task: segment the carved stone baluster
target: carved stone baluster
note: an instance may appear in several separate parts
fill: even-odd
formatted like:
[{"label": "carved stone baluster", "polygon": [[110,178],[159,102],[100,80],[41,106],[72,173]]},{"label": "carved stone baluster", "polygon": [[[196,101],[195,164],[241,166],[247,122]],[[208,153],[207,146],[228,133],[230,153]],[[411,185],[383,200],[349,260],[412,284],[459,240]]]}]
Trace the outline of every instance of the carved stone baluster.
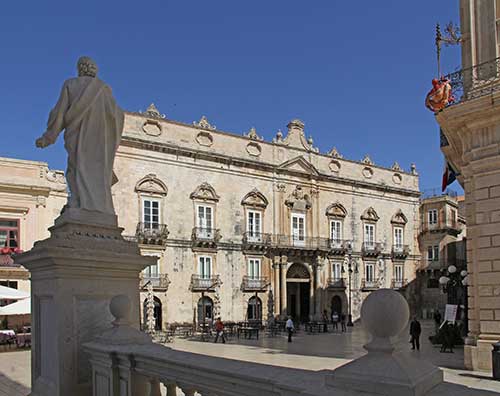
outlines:
[{"label": "carved stone baluster", "polygon": [[150,391],[149,396],[161,396],[160,384],[159,380],[155,378],[151,378],[149,381],[150,385]]},{"label": "carved stone baluster", "polygon": [[175,383],[164,383],[165,386],[167,391],[166,396],[176,396],[177,394],[177,387]]}]

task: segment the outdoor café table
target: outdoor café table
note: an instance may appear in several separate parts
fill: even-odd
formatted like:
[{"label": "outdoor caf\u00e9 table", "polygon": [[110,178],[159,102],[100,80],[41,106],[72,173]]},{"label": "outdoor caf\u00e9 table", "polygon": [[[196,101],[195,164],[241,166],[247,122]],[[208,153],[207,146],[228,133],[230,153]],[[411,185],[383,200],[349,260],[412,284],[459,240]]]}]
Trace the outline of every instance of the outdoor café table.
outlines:
[{"label": "outdoor caf\u00e9 table", "polygon": [[259,337],[259,329],[254,327],[240,327],[238,328],[237,337],[240,338],[240,334],[243,334],[245,339],[251,339],[254,334],[257,340]]}]

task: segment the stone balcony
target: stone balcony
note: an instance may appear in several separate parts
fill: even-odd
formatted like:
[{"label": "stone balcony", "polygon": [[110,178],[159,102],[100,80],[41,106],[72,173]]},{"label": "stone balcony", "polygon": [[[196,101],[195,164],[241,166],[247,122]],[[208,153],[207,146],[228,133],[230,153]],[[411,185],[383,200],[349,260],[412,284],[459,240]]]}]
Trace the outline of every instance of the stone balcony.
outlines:
[{"label": "stone balcony", "polygon": [[457,236],[461,231],[460,226],[458,220],[448,219],[450,220],[440,220],[435,223],[430,223],[426,221],[419,226],[419,235],[426,233],[448,233],[452,235]]},{"label": "stone balcony", "polygon": [[211,292],[215,291],[215,289],[220,283],[220,279],[219,275],[214,275],[206,277],[194,274],[193,274],[191,278],[190,289],[193,292]]},{"label": "stone balcony", "polygon": [[258,277],[244,276],[243,279],[242,286],[241,288],[243,292],[265,292],[267,289],[269,285],[269,281],[267,277]]},{"label": "stone balcony", "polygon": [[220,229],[210,228],[194,227],[192,231],[191,239],[192,243],[192,249],[198,248],[205,249],[216,249],[217,245],[221,238]]},{"label": "stone balcony", "polygon": [[286,235],[278,234],[273,236],[272,244],[274,248],[291,250],[312,251],[319,251],[326,252],[330,251],[330,239],[326,238],[316,237],[308,237],[304,236],[302,237]]},{"label": "stone balcony", "polygon": [[373,279],[369,279],[371,280],[363,279],[361,282],[361,289],[364,291],[369,291],[376,290],[380,288],[380,284],[379,279],[375,279],[377,278]]},{"label": "stone balcony", "polygon": [[262,252],[266,250],[271,246],[272,238],[271,234],[251,232],[245,232],[242,239],[242,249],[245,251],[258,252]]},{"label": "stone balcony", "polygon": [[142,273],[140,275],[140,288],[142,289],[146,287],[150,282],[152,285],[154,290],[167,290],[169,286],[170,282],[168,274],[146,275]]},{"label": "stone balcony", "polygon": [[168,228],[166,224],[152,223],[147,223],[139,222],[137,225],[135,234],[138,244],[157,245],[164,246],[168,237],[169,233]]},{"label": "stone balcony", "polygon": [[341,290],[345,290],[346,288],[346,286],[345,279],[341,278],[337,278],[333,277],[335,278],[328,278],[327,285],[328,288],[330,289]]},{"label": "stone balcony", "polygon": [[405,279],[399,279],[393,278],[391,282],[391,288],[394,289],[401,289],[407,286],[407,280]]},{"label": "stone balcony", "polygon": [[352,241],[348,240],[338,239],[329,239],[329,243],[330,249],[329,254],[332,255],[345,255],[349,249],[352,245]]},{"label": "stone balcony", "polygon": [[382,244],[377,242],[363,242],[362,249],[362,255],[365,257],[375,257],[379,256],[382,252]]},{"label": "stone balcony", "polygon": [[392,259],[404,259],[409,255],[410,251],[409,245],[406,245],[396,244],[392,246],[391,255]]}]

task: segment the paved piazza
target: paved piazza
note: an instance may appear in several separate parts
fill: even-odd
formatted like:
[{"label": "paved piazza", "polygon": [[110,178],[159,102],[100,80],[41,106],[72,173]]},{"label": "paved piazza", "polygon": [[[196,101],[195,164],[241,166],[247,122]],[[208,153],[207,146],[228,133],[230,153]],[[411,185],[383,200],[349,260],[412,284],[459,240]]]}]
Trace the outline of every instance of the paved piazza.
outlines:
[{"label": "paved piazza", "polygon": [[[365,353],[362,347],[368,340],[368,336],[358,324],[351,333],[334,333],[310,335],[302,331],[294,337],[293,341],[290,345],[284,335],[271,338],[262,336],[259,340],[241,340],[231,339],[225,344],[176,338],[169,346],[179,350],[231,359],[235,359],[271,365],[310,370],[334,369]],[[467,386],[475,389],[488,390],[500,395],[500,382],[489,380],[484,373],[466,371],[463,367],[463,348],[456,348],[454,353],[440,353],[439,348],[431,345],[427,340],[434,323],[428,322],[423,322],[423,333],[421,341],[421,351],[414,354],[429,360],[443,368],[445,375],[445,381]],[[0,353],[0,396],[27,396],[30,391],[30,352],[27,351]],[[410,348],[406,330],[398,340],[400,348]],[[179,396],[183,394],[179,389]]]}]

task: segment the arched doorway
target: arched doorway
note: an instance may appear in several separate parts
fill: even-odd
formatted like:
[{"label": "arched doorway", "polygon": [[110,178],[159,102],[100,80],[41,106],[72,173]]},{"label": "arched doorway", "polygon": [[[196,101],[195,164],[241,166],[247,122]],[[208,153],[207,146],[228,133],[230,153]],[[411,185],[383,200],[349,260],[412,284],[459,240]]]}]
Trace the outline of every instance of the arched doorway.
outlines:
[{"label": "arched doorway", "polygon": [[[155,321],[155,330],[162,330],[162,304],[159,298],[155,296],[153,297],[154,305],[154,312],[153,310]],[[145,329],[147,322],[147,305],[148,299],[146,298],[143,303],[143,326]]]},{"label": "arched doorway", "polygon": [[212,299],[206,296],[203,297],[198,300],[197,311],[198,324],[205,323],[211,323],[213,320],[213,303]]},{"label": "arched doorway", "polygon": [[247,312],[247,320],[250,321],[261,321],[262,319],[262,303],[260,298],[255,296],[254,296],[249,299],[248,303]]},{"label": "arched doorway", "polygon": [[342,308],[342,300],[340,296],[336,295],[334,296],[333,297],[331,303],[331,312],[338,312],[336,313],[340,316],[343,313]]},{"label": "arched doorway", "polygon": [[310,304],[310,274],[306,266],[300,263],[293,263],[287,271],[287,314],[291,316],[294,320],[299,320],[303,322],[309,320]]}]

